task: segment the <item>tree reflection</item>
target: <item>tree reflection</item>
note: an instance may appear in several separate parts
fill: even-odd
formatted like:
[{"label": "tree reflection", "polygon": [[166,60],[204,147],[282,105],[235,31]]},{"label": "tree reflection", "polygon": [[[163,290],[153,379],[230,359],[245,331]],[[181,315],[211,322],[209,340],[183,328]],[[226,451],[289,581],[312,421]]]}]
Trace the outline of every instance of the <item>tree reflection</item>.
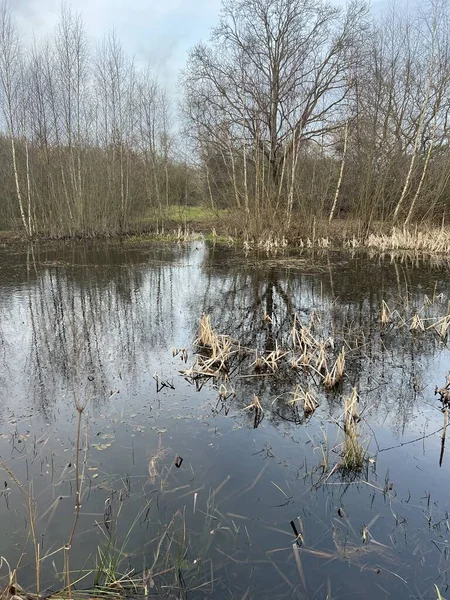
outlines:
[{"label": "tree reflection", "polygon": [[[209,260],[218,262],[218,269],[205,269],[206,282],[202,306],[203,312],[210,314],[213,325],[219,332],[231,335],[246,345],[264,352],[273,351],[276,342],[285,346],[295,313],[305,325],[316,314],[324,337],[332,336],[336,348],[346,347],[346,374],[344,388],[337,393],[321,393],[330,418],[335,418],[341,408],[340,395],[354,386],[359,390],[365,406],[365,415],[383,421],[391,414],[394,429],[402,431],[414,416],[415,407],[422,400],[427,385],[435,385],[429,379],[436,355],[442,351],[442,341],[431,332],[421,333],[410,331],[409,327],[384,328],[380,322],[380,308],[383,299],[399,304],[399,309],[411,312],[424,306],[424,294],[435,295],[436,289],[447,293],[449,287],[443,271],[424,269],[421,265],[403,264],[388,260],[369,261],[361,254],[352,259],[347,254],[310,253],[305,257],[285,257],[277,261],[261,255],[259,262],[250,256],[226,266],[219,252]],[[269,419],[299,423],[303,421],[284,403],[274,403],[274,399],[289,393],[295,381],[283,372],[283,377],[271,376],[261,379],[243,379],[237,382],[238,396],[247,397],[253,392],[265,400],[265,410],[271,412]],[[436,319],[445,307],[434,302],[426,311],[430,320]]]},{"label": "tree reflection", "polygon": [[[319,252],[274,258],[263,255],[246,257],[234,251],[196,244],[183,246],[156,246],[146,250],[102,245],[35,248],[23,253],[3,255],[4,268],[1,273],[0,376],[13,397],[36,397],[43,409],[69,389],[85,387],[95,396],[106,397],[120,386],[130,392],[146,386],[155,369],[169,368],[170,347],[190,346],[202,311],[210,314],[214,328],[263,353],[273,352],[277,344],[286,345],[295,313],[304,325],[316,318],[323,337],[332,336],[337,351],[344,345],[347,355],[344,388],[339,393],[321,391],[322,411],[332,419],[340,409],[340,393],[352,387],[358,388],[365,405],[365,415],[370,414],[381,420],[392,414],[392,425],[400,431],[410,422],[431,381],[436,354],[443,348],[437,336],[412,332],[407,328],[393,330],[380,326],[380,307],[383,299],[412,307],[423,305],[424,294],[450,291],[445,271],[383,259],[369,260],[362,255]],[[303,421],[275,399],[289,393],[296,379],[285,370],[284,377],[261,377],[243,378],[236,381],[236,406],[246,406],[255,393],[264,403],[265,419],[278,423]],[[443,309],[437,303],[429,307],[430,315]]]}]

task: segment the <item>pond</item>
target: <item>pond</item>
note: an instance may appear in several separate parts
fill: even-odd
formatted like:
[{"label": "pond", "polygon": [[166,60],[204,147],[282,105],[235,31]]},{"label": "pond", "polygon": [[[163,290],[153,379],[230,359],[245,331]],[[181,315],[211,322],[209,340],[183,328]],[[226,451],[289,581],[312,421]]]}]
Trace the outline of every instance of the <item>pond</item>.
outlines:
[{"label": "pond", "polygon": [[[0,458],[1,584],[6,585],[13,568],[22,587],[48,596],[66,586],[68,557],[72,595],[95,597],[142,595],[152,598],[276,599],[280,598],[331,599],[437,598],[436,584],[443,596],[447,593],[450,543],[449,498],[450,455],[445,451],[446,403],[434,388],[445,388],[450,362],[447,334],[450,287],[449,265],[410,258],[312,250],[268,256],[197,241],[141,247],[115,244],[64,245],[0,249]],[[212,349],[194,345],[202,317],[228,352],[225,368],[219,368]],[[343,361],[342,377],[334,370],[340,355]]]}]

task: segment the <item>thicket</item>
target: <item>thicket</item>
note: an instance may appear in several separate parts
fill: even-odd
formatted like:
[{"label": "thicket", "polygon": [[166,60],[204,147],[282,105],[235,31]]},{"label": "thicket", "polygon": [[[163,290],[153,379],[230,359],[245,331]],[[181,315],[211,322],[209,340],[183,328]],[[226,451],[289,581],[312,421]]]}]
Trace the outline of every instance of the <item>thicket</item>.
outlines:
[{"label": "thicket", "polygon": [[299,222],[357,220],[367,232],[381,224],[446,223],[450,210],[450,152],[448,146],[448,122],[450,106],[450,14],[447,0],[428,0],[413,7],[394,5],[375,18],[366,2],[353,0],[343,9],[322,0],[223,0],[220,19],[209,40],[191,49],[179,88],[180,98],[169,98],[150,71],[139,68],[124,52],[116,33],[111,31],[97,47],[90,45],[81,17],[64,7],[52,38],[28,45],[19,37],[12,14],[6,3],[0,8],[0,100],[2,115],[0,134],[0,227],[22,229],[26,235],[73,236],[112,234],[161,225],[170,205],[204,205],[238,214],[240,226],[255,231],[276,227],[286,233]]}]

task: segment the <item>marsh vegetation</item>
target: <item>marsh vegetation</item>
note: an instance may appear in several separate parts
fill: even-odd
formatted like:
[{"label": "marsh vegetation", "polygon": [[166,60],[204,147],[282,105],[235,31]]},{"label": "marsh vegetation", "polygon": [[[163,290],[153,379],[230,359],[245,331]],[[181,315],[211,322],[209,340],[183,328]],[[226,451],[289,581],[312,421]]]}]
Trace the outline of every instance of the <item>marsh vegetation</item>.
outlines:
[{"label": "marsh vegetation", "polygon": [[19,35],[13,6],[2,0],[0,8],[0,169],[0,228],[16,230],[26,237],[93,237],[145,232],[161,235],[174,229],[201,229],[242,238],[250,247],[283,246],[287,243],[329,246],[337,236],[353,246],[366,243],[376,248],[407,248],[448,253],[449,185],[448,115],[450,38],[448,1],[430,0],[409,6],[393,5],[373,13],[364,0],[355,0],[340,8],[323,0],[223,0],[220,14],[209,39],[194,46],[187,56],[176,97],[166,92],[151,70],[128,57],[115,30],[106,33],[103,40],[95,44],[76,9],[64,4],[56,30],[45,40]]}]

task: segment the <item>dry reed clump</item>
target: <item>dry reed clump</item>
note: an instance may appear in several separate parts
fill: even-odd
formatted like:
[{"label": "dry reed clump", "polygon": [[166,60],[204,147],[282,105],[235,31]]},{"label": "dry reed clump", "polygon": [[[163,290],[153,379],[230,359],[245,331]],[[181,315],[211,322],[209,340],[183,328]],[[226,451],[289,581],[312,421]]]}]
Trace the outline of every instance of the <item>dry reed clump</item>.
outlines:
[{"label": "dry reed clump", "polygon": [[438,293],[440,294],[434,294],[431,298],[427,295],[425,293],[424,298],[424,306],[431,306],[438,302],[441,303],[443,302],[445,298],[443,293]]},{"label": "dry reed clump", "polygon": [[276,342],[274,350],[266,354],[262,355],[258,355],[258,353],[256,350],[255,357],[256,355],[255,361],[249,367],[253,367],[256,372],[265,373],[274,373],[278,370],[280,361],[288,354],[279,347],[278,342]]},{"label": "dry reed clump", "polygon": [[353,237],[345,240],[344,243],[344,247],[351,249],[356,249],[362,246],[362,241],[354,236],[353,234]]},{"label": "dry reed clump", "polygon": [[201,378],[220,377],[227,379],[232,358],[237,355],[240,351],[238,344],[227,335],[220,335],[212,328],[209,315],[203,314],[200,320],[198,335],[194,343],[199,349],[194,365],[188,369],[180,371],[183,376],[190,381],[194,381]]},{"label": "dry reed clump", "polygon": [[254,418],[253,425],[255,429],[259,426],[264,416],[264,412],[259,398],[255,393],[250,404],[243,408],[244,411],[249,411],[254,413]]},{"label": "dry reed clump", "polygon": [[275,254],[287,247],[288,243],[284,235],[280,236],[277,235],[272,232],[264,232],[257,240],[246,238],[243,243],[244,252],[248,252],[254,249],[263,250],[269,254]]},{"label": "dry reed clump", "polygon": [[[380,321],[383,326],[390,325],[395,328],[408,327],[409,331],[421,332],[434,331],[442,340],[446,340],[450,331],[450,301],[448,304],[446,314],[440,317],[436,316],[437,302],[442,303],[444,299],[443,295],[439,294],[431,299],[425,295],[423,306],[412,314],[408,314],[408,310],[406,307],[406,314],[401,314],[398,310],[390,308],[385,300],[382,300],[380,316]],[[430,315],[430,310],[435,313]]]},{"label": "dry reed clump", "polygon": [[344,376],[345,372],[345,349],[343,346],[331,370],[326,372],[324,379],[324,384],[326,388],[330,389],[334,388],[337,384],[341,382]]},{"label": "dry reed clump", "polygon": [[250,404],[246,406],[243,410],[249,410],[254,411],[252,410],[263,412],[262,406],[259,397],[256,395],[254,395]]},{"label": "dry reed clump", "polygon": [[301,405],[305,416],[309,416],[313,414],[318,407],[319,403],[315,397],[309,385],[304,390],[300,385],[296,385],[295,389],[291,393],[292,396],[288,403],[289,405],[297,407],[299,405]]},{"label": "dry reed clump", "polygon": [[445,254],[450,253],[450,234],[442,228],[437,229],[419,230],[417,228],[413,230],[403,229],[399,229],[394,227],[389,235],[381,234],[371,234],[366,240],[365,245],[371,248],[375,248],[382,251],[391,250],[410,250],[430,254]]},{"label": "dry reed clump", "polygon": [[432,329],[438,334],[441,339],[446,339],[449,333],[450,329],[450,313],[438,319],[435,323],[433,323],[426,329]]},{"label": "dry reed clump", "polygon": [[225,401],[229,399],[229,398],[233,398],[233,400],[236,396],[236,392],[234,388],[233,387],[227,388],[227,386],[226,385],[222,383],[219,388],[219,399]]},{"label": "dry reed clump", "polygon": [[330,370],[328,366],[332,358],[331,352],[334,347],[334,340],[330,337],[324,340],[316,337],[313,333],[316,317],[312,316],[309,326],[302,325],[295,314],[294,319],[289,338],[290,337],[292,349],[292,355],[290,361],[291,368],[305,367],[320,375],[323,383],[326,388],[331,389],[341,382],[345,373],[345,350],[343,346]]},{"label": "dry reed clump", "polygon": [[322,249],[329,249],[332,245],[332,240],[327,237],[321,237],[315,238],[314,236],[311,240],[309,237],[305,240],[301,238],[297,241],[297,247],[302,248],[314,248],[316,247]]},{"label": "dry reed clump", "polygon": [[388,305],[384,299],[382,302],[382,304],[380,317],[380,321],[383,325],[387,325],[393,321],[393,312]]},{"label": "dry reed clump", "polygon": [[281,249],[284,249],[288,244],[286,239],[284,236],[280,237],[270,233],[265,238],[261,238],[257,243],[257,247],[266,251],[267,252],[276,252]]},{"label": "dry reed clump", "polygon": [[195,232],[190,230],[187,226],[183,227],[179,226],[177,230],[174,231],[174,235],[175,239],[179,242],[186,242],[202,240],[204,239],[204,236],[200,233]]},{"label": "dry reed clump", "polygon": [[[196,340],[197,352],[194,364],[190,368],[180,371],[187,380],[201,388],[208,379],[215,378],[217,382],[228,382],[233,373],[238,369],[245,369],[245,373],[240,377],[271,376],[294,378],[301,377],[307,380],[301,385],[297,385],[289,405],[297,407],[301,404],[305,416],[313,414],[319,405],[312,391],[310,383],[332,389],[343,379],[345,372],[346,356],[344,346],[335,358],[334,341],[332,337],[322,338],[319,333],[322,329],[320,319],[314,312],[308,323],[303,324],[295,313],[292,326],[284,342],[276,339],[273,350],[261,353],[256,349],[246,348],[227,335],[219,335],[212,326],[209,315],[202,315]],[[228,389],[224,385],[219,394],[219,403],[230,394],[224,392]],[[246,409],[254,409],[259,414],[263,413],[254,401]],[[179,348],[174,348],[173,355],[180,354]],[[266,314],[264,321],[268,322],[269,318]],[[294,372],[301,368],[303,373]]]},{"label": "dry reed clump", "polygon": [[411,320],[410,329],[412,331],[419,331],[424,332],[425,330],[424,322],[422,316],[417,313],[415,314],[414,314]]},{"label": "dry reed clump", "polygon": [[356,388],[353,388],[349,397],[344,399],[344,421],[343,425],[344,433],[344,440],[343,444],[341,469],[346,473],[361,473],[367,460],[367,451],[360,439],[360,435],[358,431],[358,424],[360,420],[358,409],[359,400]]},{"label": "dry reed clump", "polygon": [[215,331],[212,327],[209,315],[202,314],[199,327],[198,336],[193,344],[209,349],[214,355],[220,346],[220,342],[219,337]]},{"label": "dry reed clump", "polygon": [[208,315],[203,314],[200,321],[198,336],[194,343],[197,346],[208,353],[209,358],[213,360],[213,364],[219,365],[219,370],[225,367],[236,350],[234,341],[228,335],[220,335],[212,328],[210,318]]}]

